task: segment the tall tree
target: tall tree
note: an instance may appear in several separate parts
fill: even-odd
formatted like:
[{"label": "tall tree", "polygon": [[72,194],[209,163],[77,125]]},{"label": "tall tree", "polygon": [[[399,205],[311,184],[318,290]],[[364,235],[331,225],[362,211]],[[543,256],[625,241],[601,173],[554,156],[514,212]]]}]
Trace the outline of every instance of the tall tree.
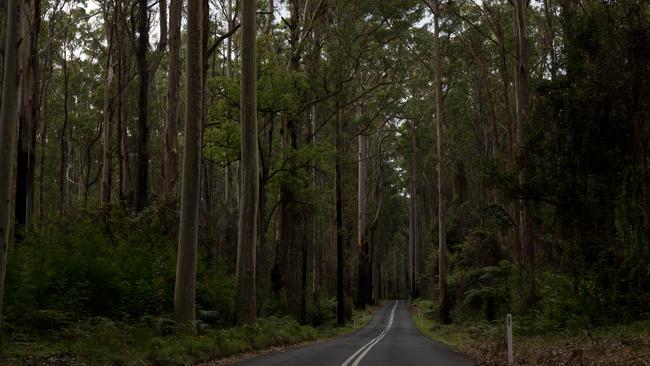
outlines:
[{"label": "tall tree", "polygon": [[425,0],[427,5],[433,14],[434,20],[434,38],[435,66],[434,70],[435,78],[436,131],[437,151],[438,189],[438,207],[439,261],[438,265],[439,275],[439,311],[438,315],[440,323],[447,324],[450,322],[450,311],[449,296],[447,286],[446,212],[445,205],[445,192],[444,188],[445,170],[445,164],[443,150],[443,136],[444,120],[443,101],[442,78],[442,58],[440,36],[440,0]]},{"label": "tall tree", "polygon": [[130,179],[129,157],[127,139],[127,93],[128,84],[129,52],[127,52],[127,39],[128,31],[126,25],[126,15],[124,9],[124,0],[116,0],[115,9],[116,7],[117,37],[117,83],[118,87],[117,108],[116,117],[117,121],[116,125],[118,172],[119,188],[118,186],[119,199],[124,200],[129,189],[130,183]]},{"label": "tall tree", "polygon": [[66,181],[66,171],[68,164],[68,143],[67,134],[69,119],[69,87],[68,56],[68,31],[66,27],[64,33],[62,62],[63,80],[64,84],[63,109],[63,124],[59,132],[60,154],[59,177],[59,214],[62,215],[67,203],[67,195],[68,193]]},{"label": "tall tree", "polygon": [[168,83],[167,106],[163,137],[163,156],[162,173],[163,195],[168,196],[175,196],[178,177],[177,155],[178,123],[179,93],[181,70],[181,62],[180,58],[181,38],[182,0],[170,0],[169,37],[169,60]]},{"label": "tall tree", "polygon": [[147,146],[148,146],[149,127],[148,123],[149,95],[149,71],[147,57],[149,45],[149,29],[148,0],[138,0],[138,38],[136,52],[136,56],[139,80],[138,110],[139,110],[137,125],[137,146],[135,201],[136,210],[141,210],[148,204],[148,173],[149,159]]},{"label": "tall tree", "polygon": [[368,137],[362,130],[358,137],[358,159],[357,168],[358,172],[357,195],[357,235],[358,267],[357,306],[361,307],[372,302],[372,283],[371,254],[367,234],[367,195],[366,182],[368,174]]},{"label": "tall tree", "polygon": [[250,323],[256,320],[255,272],[256,256],[258,203],[259,197],[258,129],[257,122],[257,103],[256,82],[257,78],[256,63],[256,0],[242,0],[241,11],[242,36],[241,41],[241,91],[240,95],[241,123],[241,178],[237,260],[236,275],[237,291],[236,295],[237,309],[237,320],[241,323]]},{"label": "tall tree", "polygon": [[196,274],[198,238],[199,207],[201,172],[202,105],[202,96],[203,92],[202,77],[202,1],[188,0],[187,35],[187,87],[185,117],[185,138],[183,160],[180,224],[174,302],[174,317],[177,322],[194,329],[196,317],[195,300]]},{"label": "tall tree", "polygon": [[409,207],[409,231],[410,265],[411,274],[410,275],[410,284],[411,302],[413,302],[417,296],[417,262],[418,230],[417,199],[417,166],[416,161],[417,157],[416,142],[416,123],[415,119],[412,119],[411,134],[411,171]]},{"label": "tall tree", "polygon": [[23,2],[23,7],[21,13],[21,40],[19,48],[21,87],[17,162],[16,181],[16,203],[15,207],[16,219],[16,225],[22,229],[16,230],[17,234],[26,229],[30,221],[33,207],[34,195],[35,148],[37,123],[39,108],[38,102],[39,92],[39,76],[38,37],[40,32],[41,0],[28,0]]},{"label": "tall tree", "polygon": [[2,103],[0,107],[0,151],[3,157],[0,161],[0,321],[1,321],[7,260],[7,252],[10,240],[11,224],[11,210],[14,167],[16,152],[16,138],[18,118],[18,97],[19,91],[18,68],[18,32],[21,0],[8,0],[6,16],[6,36],[2,90]]},{"label": "tall tree", "polygon": [[149,195],[148,179],[149,175],[149,155],[148,150],[149,128],[149,102],[151,85],[160,64],[161,59],[167,43],[167,20],[166,13],[167,9],[166,0],[159,0],[159,14],[160,32],[159,41],[154,54],[149,62],[149,29],[148,0],[138,0],[138,15],[137,30],[138,36],[136,54],[139,82],[137,136],[136,184],[135,191],[135,206],[137,211],[143,210],[148,203]]},{"label": "tall tree", "polygon": [[346,319],[345,292],[344,286],[345,280],[344,276],[345,270],[345,263],[343,221],[342,176],[343,171],[342,166],[341,148],[342,140],[342,108],[338,108],[338,103],[337,108],[335,132],[335,190],[336,230],[336,295],[337,307],[336,305],[337,323],[341,325],[345,324]]},{"label": "tall tree", "polygon": [[111,1],[107,1],[103,4],[104,22],[104,28],[106,35],[106,40],[107,44],[106,51],[105,76],[104,85],[104,103],[102,129],[102,175],[100,193],[101,204],[107,204],[111,201],[112,179],[112,148],[111,141],[113,113],[113,103],[111,93],[111,88],[114,75],[113,68],[113,58],[115,26],[117,17],[116,10],[112,13],[111,5]]},{"label": "tall tree", "polygon": [[[529,114],[530,104],[530,100],[528,57],[528,35],[526,13],[526,9],[528,5],[528,0],[515,0],[514,5],[516,22],[517,56],[516,81],[516,114],[517,146],[520,152],[522,150],[523,142],[523,129]],[[528,213],[527,201],[521,200],[519,208],[519,233],[521,244],[521,261],[526,270],[530,271],[532,267],[534,258],[534,251],[531,233],[531,224]],[[521,168],[518,178],[520,187],[524,185],[524,176]]]}]

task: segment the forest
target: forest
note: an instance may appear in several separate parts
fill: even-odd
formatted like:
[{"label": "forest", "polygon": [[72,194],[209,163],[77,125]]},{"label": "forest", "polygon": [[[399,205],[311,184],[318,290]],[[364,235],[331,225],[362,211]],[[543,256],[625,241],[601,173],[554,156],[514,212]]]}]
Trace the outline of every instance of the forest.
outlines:
[{"label": "forest", "polygon": [[[190,365],[254,351],[347,334],[367,322],[370,315],[390,298],[405,301],[424,334],[458,347],[478,364],[503,365],[506,314],[512,314],[519,344],[534,344],[516,355],[527,365],[650,365],[650,1],[636,0],[2,0],[0,8],[0,365]],[[574,342],[581,354],[548,358],[556,337]],[[622,357],[597,364],[590,355],[595,349]]]}]

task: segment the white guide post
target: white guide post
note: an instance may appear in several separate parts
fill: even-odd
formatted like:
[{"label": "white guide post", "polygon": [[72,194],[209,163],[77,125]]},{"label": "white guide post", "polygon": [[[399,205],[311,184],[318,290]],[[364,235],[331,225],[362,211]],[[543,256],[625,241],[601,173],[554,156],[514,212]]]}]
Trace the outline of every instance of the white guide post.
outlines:
[{"label": "white guide post", "polygon": [[513,351],[512,330],[512,316],[511,314],[507,314],[506,322],[507,328],[507,350],[508,364],[512,364],[513,362]]}]

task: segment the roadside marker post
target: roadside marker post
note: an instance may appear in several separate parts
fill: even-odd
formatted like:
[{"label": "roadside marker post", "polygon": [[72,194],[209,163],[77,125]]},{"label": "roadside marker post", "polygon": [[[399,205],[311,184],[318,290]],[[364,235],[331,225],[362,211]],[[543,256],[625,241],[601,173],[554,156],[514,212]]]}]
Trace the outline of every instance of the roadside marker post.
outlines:
[{"label": "roadside marker post", "polygon": [[512,316],[511,314],[507,314],[506,322],[507,328],[507,350],[508,364],[512,364],[513,362],[513,352],[512,331]]}]

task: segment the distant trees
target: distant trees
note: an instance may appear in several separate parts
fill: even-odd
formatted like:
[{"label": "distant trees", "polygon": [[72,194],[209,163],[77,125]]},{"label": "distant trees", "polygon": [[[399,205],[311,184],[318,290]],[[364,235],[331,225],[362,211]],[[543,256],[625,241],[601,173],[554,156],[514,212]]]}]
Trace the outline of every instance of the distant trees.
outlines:
[{"label": "distant trees", "polygon": [[[585,4],[548,0],[532,7],[527,2],[411,0],[244,1],[226,0],[192,2],[185,20],[183,1],[101,0],[97,10],[78,2],[29,0],[14,23],[0,22],[0,33],[21,39],[0,46],[4,80],[2,150],[9,146],[11,128],[17,132],[13,155],[2,153],[2,193],[16,202],[2,201],[2,235],[12,230],[25,245],[48,225],[64,226],[78,214],[94,218],[109,244],[122,240],[123,221],[163,226],[147,250],[164,252],[178,239],[174,316],[180,323],[193,324],[197,308],[228,307],[221,324],[254,322],[258,314],[290,313],[304,323],[326,323],[330,299],[336,297],[337,322],[348,322],[353,305],[362,307],[382,297],[437,299],[440,322],[448,323],[454,314],[484,313],[489,320],[504,311],[532,311],[554,307],[535,293],[539,289],[561,291],[560,282],[576,287],[574,302],[607,315],[609,301],[632,314],[644,305],[650,204],[648,104],[648,4],[637,0]],[[221,288],[195,279],[218,278],[228,284]],[[19,95],[12,106],[13,76],[20,79]],[[607,299],[593,294],[592,288],[609,288]],[[622,269],[599,275],[601,267]],[[168,312],[169,299],[155,311]],[[171,291],[167,276],[161,286]]]}]

